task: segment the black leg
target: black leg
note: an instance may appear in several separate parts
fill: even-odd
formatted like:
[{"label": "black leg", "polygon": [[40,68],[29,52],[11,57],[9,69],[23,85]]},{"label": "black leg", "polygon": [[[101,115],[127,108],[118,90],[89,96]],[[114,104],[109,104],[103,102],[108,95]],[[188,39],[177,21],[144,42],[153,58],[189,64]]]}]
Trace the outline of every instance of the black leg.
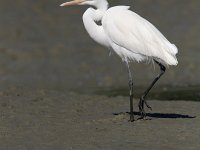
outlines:
[{"label": "black leg", "polygon": [[145,99],[149,92],[155,84],[165,72],[166,68],[166,67],[159,62],[155,60],[154,60],[160,67],[161,72],[160,73],[154,80],[152,83],[144,93],[141,97],[140,100],[139,105],[139,109],[141,116],[141,118],[144,118],[146,115],[144,109],[144,103],[149,109],[153,110],[152,109],[147,103]]},{"label": "black leg", "polygon": [[134,120],[133,105],[133,81],[131,72],[128,62],[126,62],[127,67],[128,71],[129,78],[129,82],[130,96],[130,121],[133,122]]}]

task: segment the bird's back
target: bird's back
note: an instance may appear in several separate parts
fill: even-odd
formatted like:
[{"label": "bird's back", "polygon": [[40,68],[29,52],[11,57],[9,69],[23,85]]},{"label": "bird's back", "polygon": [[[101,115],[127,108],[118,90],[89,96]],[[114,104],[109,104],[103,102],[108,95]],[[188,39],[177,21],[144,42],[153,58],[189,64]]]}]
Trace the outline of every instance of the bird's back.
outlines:
[{"label": "bird's back", "polygon": [[131,11],[130,11],[128,6],[117,6],[109,9],[107,11],[102,20],[102,25],[104,29],[105,32],[110,40],[112,45],[112,42],[122,48],[124,48],[129,51],[138,55],[146,56],[143,58],[152,58],[164,63],[168,65],[177,65],[178,61],[177,63],[176,55],[178,51],[175,45],[170,43],[162,34],[159,30],[154,27],[151,23],[137,14]]}]

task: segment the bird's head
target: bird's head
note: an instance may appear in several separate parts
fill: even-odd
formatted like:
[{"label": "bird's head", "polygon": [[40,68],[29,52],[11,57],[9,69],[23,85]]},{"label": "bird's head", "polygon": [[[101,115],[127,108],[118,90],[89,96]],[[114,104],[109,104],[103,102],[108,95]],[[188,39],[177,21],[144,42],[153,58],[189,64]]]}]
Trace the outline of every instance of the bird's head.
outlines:
[{"label": "bird's head", "polygon": [[103,8],[101,9],[106,8],[107,10],[108,4],[107,0],[71,0],[73,1],[66,2],[60,5],[60,6],[65,7],[63,6],[78,5],[88,5],[93,6],[100,9]]}]

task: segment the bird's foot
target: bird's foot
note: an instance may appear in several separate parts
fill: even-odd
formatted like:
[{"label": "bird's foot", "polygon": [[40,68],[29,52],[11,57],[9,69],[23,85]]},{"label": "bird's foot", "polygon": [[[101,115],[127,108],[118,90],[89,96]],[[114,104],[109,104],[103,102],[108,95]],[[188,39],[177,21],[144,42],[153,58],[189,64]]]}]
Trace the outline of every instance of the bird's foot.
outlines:
[{"label": "bird's foot", "polygon": [[150,109],[151,110],[152,110],[151,106],[147,104],[146,100],[145,99],[143,95],[140,99],[138,107],[139,107],[140,117],[141,115],[140,119],[144,119],[146,117],[146,113],[144,109],[144,105],[145,103],[146,107]]},{"label": "bird's foot", "polygon": [[133,114],[130,114],[130,120],[127,121],[132,122],[134,122],[135,121],[134,116]]}]

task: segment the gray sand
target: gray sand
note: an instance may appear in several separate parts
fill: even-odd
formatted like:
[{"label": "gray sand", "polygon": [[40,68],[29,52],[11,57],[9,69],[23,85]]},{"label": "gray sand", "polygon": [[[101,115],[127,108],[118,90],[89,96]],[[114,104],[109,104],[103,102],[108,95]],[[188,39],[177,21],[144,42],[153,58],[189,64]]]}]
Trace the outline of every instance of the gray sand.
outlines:
[{"label": "gray sand", "polygon": [[[72,93],[64,93],[44,90],[20,92],[17,90],[13,89],[12,92],[5,92],[1,93],[0,104],[1,108],[0,135],[0,150],[7,150],[65,150],[71,149],[80,150],[95,150],[106,149],[121,150],[123,149],[130,150],[134,149],[139,150],[153,150],[158,149],[169,150],[196,150],[200,148],[200,125],[199,112],[200,102],[172,101],[149,101],[149,104],[153,107],[153,111],[147,113],[147,120],[138,120],[133,123],[128,122],[129,116],[127,113],[129,106],[128,97],[119,97],[111,98],[104,96],[93,96],[79,95]],[[136,111],[138,110],[136,102],[138,101],[134,99]],[[136,114],[135,119],[139,117],[137,113]]]}]

